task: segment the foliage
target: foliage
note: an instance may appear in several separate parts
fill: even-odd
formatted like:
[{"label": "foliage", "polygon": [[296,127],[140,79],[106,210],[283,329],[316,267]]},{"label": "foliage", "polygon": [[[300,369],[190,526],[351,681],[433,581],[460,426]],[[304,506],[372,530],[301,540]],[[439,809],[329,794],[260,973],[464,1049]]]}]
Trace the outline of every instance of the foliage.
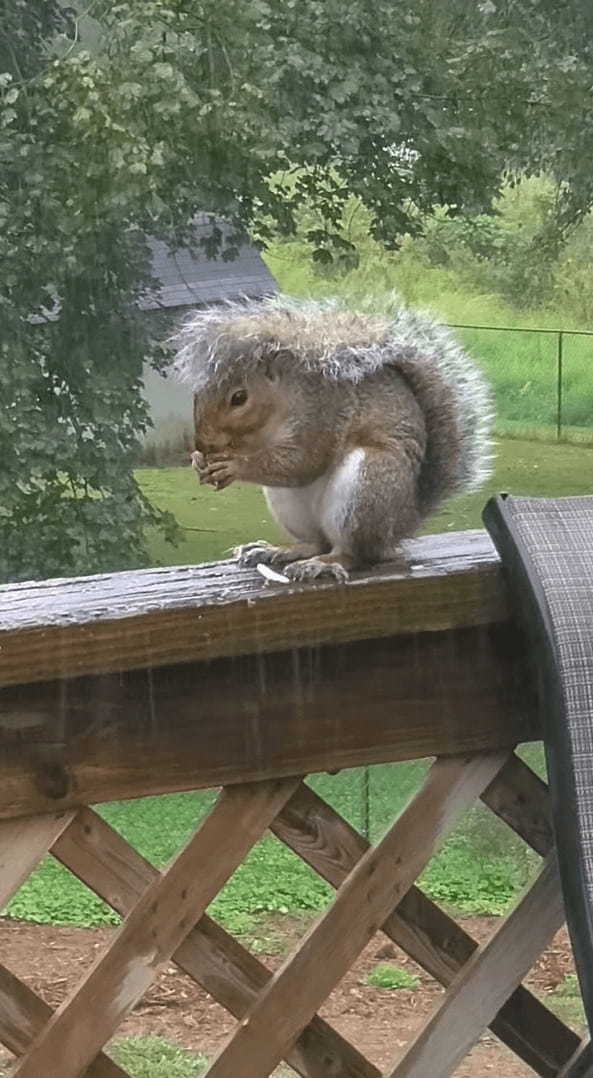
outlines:
[{"label": "foliage", "polygon": [[408,971],[400,967],[394,966],[388,963],[378,963],[370,972],[367,977],[367,984],[373,987],[398,990],[401,989],[414,989],[420,986],[419,978]]},{"label": "foliage", "polygon": [[588,328],[591,324],[593,309],[591,304],[593,215],[583,216],[552,245],[544,241],[551,233],[560,214],[563,199],[562,186],[547,176],[536,176],[504,187],[500,197],[493,202],[493,214],[451,218],[439,209],[427,219],[423,237],[414,244],[414,254],[430,266],[447,267],[455,273],[461,287],[474,292],[496,294],[522,313],[539,308],[559,306],[563,313],[558,323],[565,322],[567,310]]},{"label": "foliage", "polygon": [[420,878],[420,884],[425,891],[440,904],[466,913],[503,914],[530,877],[524,857],[517,857],[512,848],[504,854],[486,853],[479,850],[462,828],[456,835],[447,842],[443,849],[431,862]]},{"label": "foliage", "polygon": [[307,233],[320,220],[310,206],[300,212],[296,237],[271,243],[265,257],[282,288],[290,293],[326,295],[337,292],[355,300],[367,295],[375,296],[397,291],[410,305],[428,303],[454,320],[509,325],[548,325],[589,329],[593,320],[593,269],[591,259],[593,236],[593,214],[586,215],[553,249],[541,242],[557,215],[562,201],[561,187],[548,176],[533,176],[514,184],[505,183],[498,198],[494,199],[491,213],[450,215],[446,207],[436,207],[422,218],[422,236],[404,236],[397,251],[388,251],[369,235],[370,215],[360,200],[350,199],[345,205],[342,223],[345,235],[357,252],[356,266],[347,258],[336,258],[331,266],[312,266]]},{"label": "foliage", "polygon": [[34,923],[74,924],[87,927],[108,923],[113,924],[119,923],[120,918],[92,892],[53,858],[47,857],[12,899],[4,913],[13,918]]},{"label": "foliage", "polygon": [[587,328],[593,326],[593,268],[591,254],[593,247],[593,214],[589,213],[572,231],[562,251],[554,271],[552,302],[557,304],[561,309],[575,314]]},{"label": "foliage", "polygon": [[146,243],[138,229],[132,227],[137,208],[133,179],[120,184],[109,160],[114,121],[101,107],[101,77],[86,54],[73,54],[61,61],[49,59],[44,33],[60,23],[58,5],[47,4],[44,15],[32,16],[41,5],[17,4],[8,22],[7,41],[13,70],[0,75],[0,356],[3,390],[0,443],[3,466],[0,481],[0,580],[117,568],[143,563],[148,558],[143,535],[148,522],[173,535],[172,521],[148,504],[132,475],[140,436],[148,426],[147,410],[140,393],[143,360],[159,363],[163,358],[134,305],[139,289],[148,284]]},{"label": "foliage", "polygon": [[205,1057],[191,1053],[158,1036],[137,1036],[118,1039],[110,1048],[110,1056],[133,1078],[197,1078],[204,1073],[207,1063]]},{"label": "foliage", "polygon": [[558,212],[559,188],[549,178],[538,176],[506,187],[499,198],[494,201],[492,214],[451,218],[442,212],[435,212],[426,223],[425,236],[417,245],[419,256],[425,255],[431,265],[450,266],[458,272],[460,281],[483,292],[499,294],[504,300],[524,309],[532,308],[550,300],[553,295],[554,272],[560,250],[542,244],[542,236],[547,235]]},{"label": "foliage", "polygon": [[554,990],[555,995],[559,997],[565,997],[572,998],[581,996],[577,976],[574,974],[566,974],[561,982],[556,987]]},{"label": "foliage", "polygon": [[551,991],[546,993],[546,1002],[550,1009],[555,1013],[566,1023],[580,1031],[586,1029],[586,1019],[578,980],[576,974],[566,974],[561,982]]},{"label": "foliage", "polygon": [[3,31],[0,37],[0,72],[9,72],[20,79],[31,77],[38,73],[41,54],[49,47],[49,43],[58,35],[70,35],[74,28],[75,11],[72,7],[50,0],[0,0],[0,25]]}]

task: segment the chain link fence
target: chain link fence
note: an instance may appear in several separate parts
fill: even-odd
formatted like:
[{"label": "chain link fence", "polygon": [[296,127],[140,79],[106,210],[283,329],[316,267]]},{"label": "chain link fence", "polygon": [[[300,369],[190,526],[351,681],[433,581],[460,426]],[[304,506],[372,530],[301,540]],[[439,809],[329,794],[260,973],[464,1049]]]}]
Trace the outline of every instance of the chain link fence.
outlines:
[{"label": "chain link fence", "polygon": [[542,328],[537,329],[450,323],[450,327],[458,331],[465,345],[484,371],[493,386],[496,405],[496,430],[500,434],[545,438],[593,445],[593,331],[572,331]]}]

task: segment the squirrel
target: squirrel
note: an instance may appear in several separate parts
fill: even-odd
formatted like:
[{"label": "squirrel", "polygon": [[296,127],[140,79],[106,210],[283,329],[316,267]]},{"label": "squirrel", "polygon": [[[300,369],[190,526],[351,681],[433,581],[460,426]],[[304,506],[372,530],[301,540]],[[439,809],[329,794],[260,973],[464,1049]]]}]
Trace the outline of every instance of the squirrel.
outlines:
[{"label": "squirrel", "polygon": [[175,374],[194,394],[195,448],[191,460],[201,482],[220,490],[237,480],[261,484],[272,515],[296,542],[283,547],[256,540],[235,549],[240,564],[280,566],[288,578],[305,581],[327,575],[343,582],[351,570],[398,558],[400,540],[410,537],[443,499],[462,490],[475,489],[490,473],[491,397],[484,378],[450,332],[427,316],[400,306],[387,315],[347,309],[338,301],[301,301],[278,295],[258,300],[244,300],[199,310],[181,329],[176,338]]}]

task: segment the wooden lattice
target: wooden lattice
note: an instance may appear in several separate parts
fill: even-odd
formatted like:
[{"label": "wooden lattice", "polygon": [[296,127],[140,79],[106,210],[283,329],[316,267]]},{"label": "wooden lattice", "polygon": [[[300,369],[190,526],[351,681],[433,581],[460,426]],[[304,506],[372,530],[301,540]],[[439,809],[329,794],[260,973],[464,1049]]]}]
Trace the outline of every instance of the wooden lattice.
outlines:
[{"label": "wooden lattice", "polygon": [[[549,822],[546,787],[515,755],[502,752],[436,759],[418,793],[374,848],[300,779],[286,778],[222,788],[216,803],[183,849],[160,873],[88,806],[56,814],[2,821],[0,825],[0,904],[4,904],[48,851],[125,918],[109,944],[75,990],[55,1012],[12,973],[0,966],[0,1039],[16,1056],[14,1078],[71,1078],[83,1074],[106,1078],[126,1073],[100,1051],[153,982],[163,962],[174,961],[240,1021],[208,1070],[210,1078],[264,1078],[284,1058],[304,1078],[380,1078],[380,1070],[315,1013],[375,933],[381,930],[448,989],[440,1005],[403,1054],[387,1067],[384,1078],[442,1078],[450,1074],[488,1026],[540,1076],[557,1076],[579,1049],[579,1038],[520,983],[563,921],[563,908]],[[434,851],[478,796],[545,859],[535,882],[483,948],[413,884]],[[267,827],[338,890],[333,902],[274,974],[206,914],[206,908]],[[394,1043],[396,1039],[397,1007],[394,1003]]]}]

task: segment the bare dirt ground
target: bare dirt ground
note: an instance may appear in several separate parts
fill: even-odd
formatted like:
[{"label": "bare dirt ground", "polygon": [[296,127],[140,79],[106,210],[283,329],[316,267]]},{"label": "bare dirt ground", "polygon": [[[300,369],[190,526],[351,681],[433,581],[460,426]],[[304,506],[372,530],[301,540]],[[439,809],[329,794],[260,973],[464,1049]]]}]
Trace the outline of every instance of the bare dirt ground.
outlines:
[{"label": "bare dirt ground", "polygon": [[[319,1012],[379,1067],[385,1067],[404,1047],[443,995],[437,984],[380,934],[373,940]],[[0,950],[3,962],[52,1006],[58,1006],[107,943],[113,930],[108,928],[90,929],[35,925],[0,919]],[[155,1034],[166,1038],[211,1057],[233,1028],[236,1021],[186,976],[167,965],[159,979],[119,1030],[119,1036]],[[534,1074],[492,1036],[486,1033],[455,1074],[463,1078],[483,1078],[491,1073],[498,1078],[527,1078]],[[525,982],[541,996],[549,996],[574,969],[565,930],[559,933]],[[276,968],[301,935],[306,924],[303,918],[270,918],[258,933],[257,954],[271,969]],[[393,990],[368,987],[366,977],[378,961],[388,961],[418,975],[421,983],[416,990]],[[487,940],[500,921],[495,918],[464,918],[464,927],[481,942]]]}]

